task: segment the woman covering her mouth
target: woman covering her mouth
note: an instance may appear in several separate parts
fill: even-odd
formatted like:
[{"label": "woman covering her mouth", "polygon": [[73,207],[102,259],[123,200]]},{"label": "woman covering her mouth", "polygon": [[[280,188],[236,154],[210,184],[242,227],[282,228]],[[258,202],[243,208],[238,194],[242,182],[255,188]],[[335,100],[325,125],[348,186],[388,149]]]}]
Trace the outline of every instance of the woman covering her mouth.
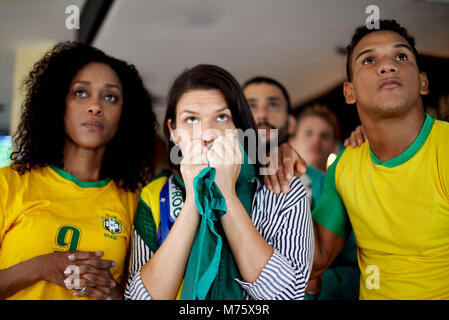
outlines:
[{"label": "woman covering her mouth", "polygon": [[213,65],[199,65],[185,71],[178,76],[169,92],[165,120],[167,140],[170,146],[172,158],[178,146],[183,157],[178,167],[172,162],[172,170],[163,172],[142,190],[134,226],[129,278],[125,294],[126,299],[303,299],[312,264],[313,254],[313,239],[312,222],[304,187],[298,179],[294,178],[291,183],[291,191],[287,194],[276,195],[264,187],[258,171],[259,167],[255,160],[249,158],[249,149],[257,144],[246,144],[236,132],[252,130],[256,132],[253,116],[238,82],[226,71]]},{"label": "woman covering her mouth", "polygon": [[[134,67],[91,47],[75,43],[61,43],[56,46],[35,65],[26,82],[27,91],[21,121],[14,139],[12,165],[0,169],[0,298],[17,299],[121,299],[126,271],[126,260],[134,215],[138,202],[138,187],[147,181],[155,164],[154,147],[156,139],[155,122],[150,97]],[[147,143],[142,145],[138,140],[144,135]]]}]

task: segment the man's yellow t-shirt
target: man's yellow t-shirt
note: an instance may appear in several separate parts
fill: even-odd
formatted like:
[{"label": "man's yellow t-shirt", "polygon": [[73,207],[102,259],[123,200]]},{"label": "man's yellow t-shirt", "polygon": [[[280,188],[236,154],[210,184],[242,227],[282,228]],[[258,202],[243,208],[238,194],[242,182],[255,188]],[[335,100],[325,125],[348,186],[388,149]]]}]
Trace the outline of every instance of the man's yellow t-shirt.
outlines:
[{"label": "man's yellow t-shirt", "polygon": [[385,162],[378,160],[370,148],[368,141],[357,148],[348,148],[342,152],[327,173],[323,194],[313,213],[314,220],[340,237],[346,238],[349,234],[348,221],[352,224],[358,246],[358,261],[361,272],[360,299],[449,299],[449,123],[433,120],[427,113],[424,125],[414,143],[402,154]]},{"label": "man's yellow t-shirt", "polygon": [[[110,270],[115,280],[122,282],[134,216],[138,202],[138,193],[128,192],[118,188],[114,182],[109,179],[96,182],[84,182],[54,166],[34,169],[21,175],[9,166],[0,169],[0,269],[4,269],[37,256],[58,251],[104,251],[103,259],[113,260],[118,264]],[[74,291],[46,281],[42,280],[14,294],[8,299],[80,299],[72,295]]]}]

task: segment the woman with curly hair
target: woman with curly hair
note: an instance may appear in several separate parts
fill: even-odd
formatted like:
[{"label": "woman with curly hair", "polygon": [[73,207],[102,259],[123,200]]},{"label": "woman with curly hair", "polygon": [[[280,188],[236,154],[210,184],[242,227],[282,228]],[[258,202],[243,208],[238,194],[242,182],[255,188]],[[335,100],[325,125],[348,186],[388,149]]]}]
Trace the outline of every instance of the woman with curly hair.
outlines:
[{"label": "woman with curly hair", "polygon": [[[36,64],[25,83],[27,92],[20,124],[14,140],[11,166],[0,169],[0,298],[19,299],[70,299],[77,298],[118,299],[122,297],[122,287],[124,283],[128,248],[135,213],[138,202],[138,189],[151,178],[155,167],[156,123],[150,98],[135,67],[109,56],[97,49],[74,42],[65,42],[57,45]],[[144,135],[145,143],[140,142]]]}]

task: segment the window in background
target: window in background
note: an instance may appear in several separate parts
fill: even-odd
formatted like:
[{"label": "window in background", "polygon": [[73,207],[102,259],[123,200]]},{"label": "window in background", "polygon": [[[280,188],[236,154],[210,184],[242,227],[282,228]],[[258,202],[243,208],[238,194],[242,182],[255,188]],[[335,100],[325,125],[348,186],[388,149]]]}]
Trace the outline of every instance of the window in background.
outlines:
[{"label": "window in background", "polygon": [[0,168],[9,165],[11,161],[10,159],[12,143],[12,139],[11,136],[0,136]]}]

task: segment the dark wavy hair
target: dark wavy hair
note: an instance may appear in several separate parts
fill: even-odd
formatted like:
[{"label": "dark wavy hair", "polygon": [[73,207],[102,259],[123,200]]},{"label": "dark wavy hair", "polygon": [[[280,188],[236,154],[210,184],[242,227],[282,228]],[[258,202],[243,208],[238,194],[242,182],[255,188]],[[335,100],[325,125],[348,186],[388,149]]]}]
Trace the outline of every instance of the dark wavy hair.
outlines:
[{"label": "dark wavy hair", "polygon": [[133,191],[149,181],[154,175],[154,171],[157,159],[156,140],[157,123],[152,108],[152,100],[141,79],[135,67],[105,54],[101,50],[75,42],[64,42],[58,44],[51,50],[47,52],[41,60],[36,63],[25,81],[26,96],[22,106],[22,114],[20,123],[13,139],[12,167],[21,174],[34,168],[52,165],[59,167],[63,167],[63,151],[66,138],[64,119],[66,107],[65,103],[71,82],[76,73],[84,66],[91,62],[105,63],[115,71],[121,81],[123,89],[123,107],[118,129],[113,139],[108,143],[102,165],[100,177],[105,178],[111,178],[120,188]]},{"label": "dark wavy hair", "polygon": [[352,70],[351,66],[352,58],[352,54],[355,47],[362,38],[367,35],[373,32],[380,31],[391,31],[395,32],[404,38],[409,44],[416,59],[418,68],[421,72],[421,59],[419,54],[415,46],[415,41],[414,37],[409,34],[406,28],[401,26],[396,20],[379,20],[379,29],[369,29],[364,25],[360,26],[355,30],[350,43],[346,49],[347,53],[346,70],[347,77],[348,81],[352,81]]},{"label": "dark wavy hair", "polygon": [[[215,65],[201,64],[184,71],[176,78],[168,94],[167,108],[164,123],[164,131],[169,144],[169,153],[175,147],[170,138],[170,133],[166,123],[170,118],[174,127],[176,119],[176,107],[182,95],[187,92],[195,90],[203,90],[218,89],[223,95],[231,112],[235,127],[244,131],[251,129],[257,133],[255,122],[251,110],[240,86],[234,77],[227,71]],[[241,138],[240,142],[249,156],[248,147]],[[179,170],[179,166],[175,166],[170,162],[171,167]],[[257,159],[252,159],[258,168],[259,166]]]}]

